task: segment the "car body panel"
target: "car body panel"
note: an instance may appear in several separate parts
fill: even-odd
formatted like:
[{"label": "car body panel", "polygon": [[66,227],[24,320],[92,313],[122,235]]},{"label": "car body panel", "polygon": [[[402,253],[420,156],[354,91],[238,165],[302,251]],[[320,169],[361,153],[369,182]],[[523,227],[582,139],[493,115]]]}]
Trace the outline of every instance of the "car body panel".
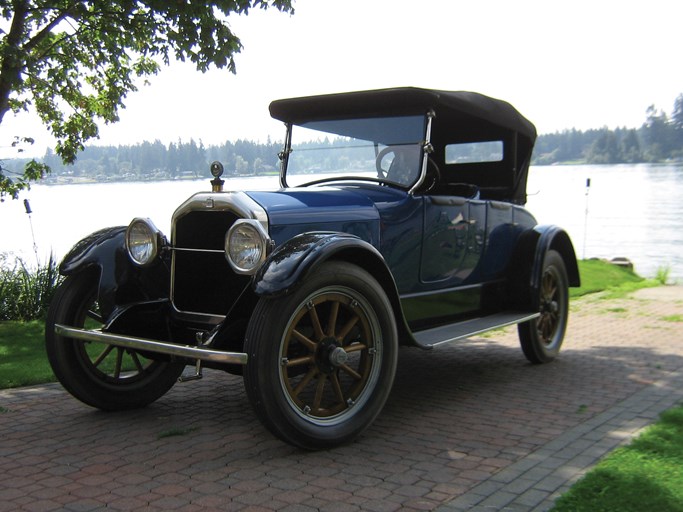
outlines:
[{"label": "car body panel", "polygon": [[375,246],[379,245],[379,214],[373,202],[362,194],[342,188],[325,187],[318,189],[288,189],[272,192],[248,192],[249,196],[261,205],[267,213],[269,222],[269,234],[277,246],[304,232],[333,231],[355,235]]}]

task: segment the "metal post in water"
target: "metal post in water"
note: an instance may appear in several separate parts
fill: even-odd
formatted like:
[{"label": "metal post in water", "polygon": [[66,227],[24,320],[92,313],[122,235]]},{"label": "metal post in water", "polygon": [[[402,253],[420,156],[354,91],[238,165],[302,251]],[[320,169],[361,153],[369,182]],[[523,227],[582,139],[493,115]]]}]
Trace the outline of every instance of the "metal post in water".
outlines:
[{"label": "metal post in water", "polygon": [[25,209],[28,216],[30,225],[33,243],[33,249],[38,267],[40,266],[38,255],[37,248],[34,231],[32,223],[32,217],[31,219],[32,210],[28,199],[23,199]]},{"label": "metal post in water", "polygon": [[588,200],[590,187],[591,183],[591,179],[587,177],[586,182],[586,190],[585,194],[586,198],[585,205],[584,230],[583,251],[583,257],[582,259],[586,260],[586,248],[588,217]]}]

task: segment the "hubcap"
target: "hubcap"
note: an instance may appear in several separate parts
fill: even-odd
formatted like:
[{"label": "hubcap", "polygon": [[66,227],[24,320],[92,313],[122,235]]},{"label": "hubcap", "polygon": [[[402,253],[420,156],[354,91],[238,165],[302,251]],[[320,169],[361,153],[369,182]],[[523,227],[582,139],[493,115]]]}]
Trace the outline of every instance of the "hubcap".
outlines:
[{"label": "hubcap", "polygon": [[330,362],[334,367],[339,367],[345,364],[348,360],[348,355],[345,350],[341,347],[336,347],[330,352],[329,357]]}]

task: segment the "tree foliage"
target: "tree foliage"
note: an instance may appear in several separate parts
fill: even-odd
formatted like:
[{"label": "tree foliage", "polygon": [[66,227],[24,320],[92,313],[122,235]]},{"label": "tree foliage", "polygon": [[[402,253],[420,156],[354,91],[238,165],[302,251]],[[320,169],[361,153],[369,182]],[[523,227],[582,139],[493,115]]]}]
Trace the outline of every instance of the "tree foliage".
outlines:
[{"label": "tree foliage", "polygon": [[647,108],[645,121],[640,128],[619,128],[612,130],[606,128],[584,131],[570,130],[538,136],[534,152],[533,164],[544,165],[560,162],[583,162],[601,164],[656,162],[671,160],[683,161],[683,93],[675,99],[673,111],[670,117],[663,111],[652,105]]},{"label": "tree foliage", "polygon": [[[97,181],[101,182],[135,180],[156,180],[209,177],[209,162],[219,160],[224,164],[227,176],[240,175],[277,174],[279,166],[278,152],[282,149],[282,143],[268,141],[264,143],[241,140],[205,147],[202,141],[179,141],[165,145],[159,139],[152,142],[145,141],[134,145],[104,146],[87,146],[79,155],[77,160],[72,164],[65,165],[53,151],[48,149],[43,160],[53,170],[45,182],[52,183],[67,183],[77,181]],[[9,169],[19,168],[24,164],[19,159],[6,162]]]},{"label": "tree foliage", "polygon": [[[248,14],[250,9],[274,7],[283,12],[293,12],[292,0],[217,0],[202,2],[186,0],[66,0],[47,2],[43,0],[0,0],[0,124],[8,112],[35,111],[57,141],[55,151],[65,163],[73,162],[86,141],[98,135],[98,123],[116,123],[125,96],[137,89],[137,80],[154,74],[172,59],[193,62],[202,73],[213,66],[235,72],[234,57],[243,47],[227,22],[231,14]],[[31,181],[49,169],[43,164],[33,162],[18,179],[13,180],[0,170],[0,197],[7,193],[14,195]]]}]

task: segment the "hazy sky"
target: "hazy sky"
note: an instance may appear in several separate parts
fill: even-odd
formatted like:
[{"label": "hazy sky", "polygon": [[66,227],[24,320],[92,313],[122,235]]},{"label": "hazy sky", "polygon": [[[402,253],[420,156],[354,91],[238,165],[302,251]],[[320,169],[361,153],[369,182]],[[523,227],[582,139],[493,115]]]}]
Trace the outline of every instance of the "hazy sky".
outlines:
[{"label": "hazy sky", "polygon": [[[113,145],[158,140],[165,142],[193,139],[209,144],[242,138],[264,141],[268,135],[281,141],[284,128],[269,117],[268,104],[272,99],[313,94],[401,86],[476,91],[509,101],[536,125],[540,134],[569,128],[638,127],[645,120],[645,110],[651,103],[670,114],[677,94],[683,93],[683,46],[680,33],[683,5],[679,0],[555,0],[467,0],[295,0],[295,15],[254,10],[246,17],[235,17],[230,23],[245,47],[237,59],[237,75],[215,70],[203,75],[187,65],[174,64],[126,99],[119,124],[101,128],[101,139],[94,144]],[[3,139],[23,122],[7,116],[0,133]],[[39,136],[38,147],[50,142],[45,136]]]}]

